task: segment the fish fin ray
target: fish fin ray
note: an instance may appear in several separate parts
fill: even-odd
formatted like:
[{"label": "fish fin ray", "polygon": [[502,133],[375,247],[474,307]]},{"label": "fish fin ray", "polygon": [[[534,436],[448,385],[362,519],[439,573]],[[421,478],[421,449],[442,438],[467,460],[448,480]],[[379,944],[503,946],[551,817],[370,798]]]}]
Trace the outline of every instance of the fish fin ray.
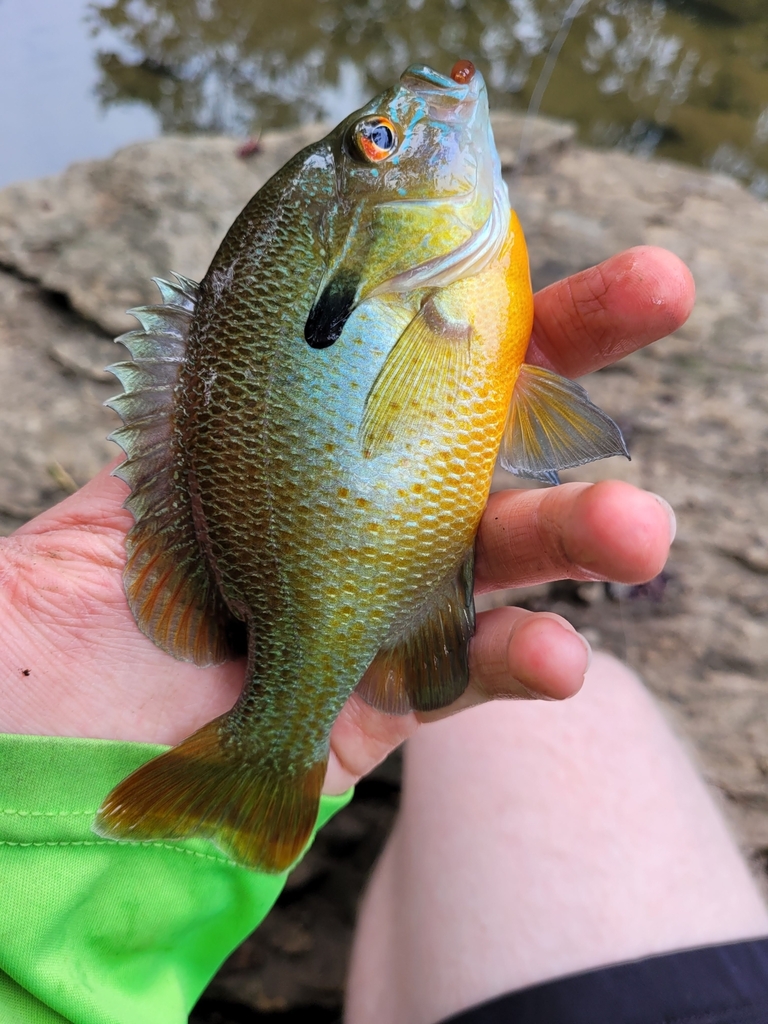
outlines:
[{"label": "fish fin ray", "polygon": [[199,287],[187,278],[177,278],[178,284],[157,281],[164,303],[131,310],[142,326],[116,339],[127,348],[132,358],[111,367],[125,391],[107,403],[124,421],[110,436],[128,456],[113,472],[132,488],[125,504],[136,520],[126,539],[127,561],[123,575],[126,597],[140,629],[163,650],[177,658],[203,665],[219,663],[234,653],[232,618],[208,572],[196,537],[189,496],[175,477],[171,446],[174,390],[186,352],[186,342]]},{"label": "fish fin ray", "polygon": [[174,274],[177,278],[177,283],[169,282],[160,278],[152,279],[160,291],[163,303],[167,305],[172,304],[192,312],[194,311],[199,288],[197,283]]},{"label": "fish fin ray", "polygon": [[630,457],[620,429],[610,417],[591,402],[584,388],[579,384],[543,368],[524,363],[515,386],[500,449],[500,464],[515,475],[559,484],[558,470],[570,468],[611,456],[622,455]]},{"label": "fish fin ray", "polygon": [[429,299],[407,326],[387,357],[367,398],[360,433],[361,446],[367,456],[373,458],[394,447],[410,436],[423,434],[424,427],[437,416],[443,418],[453,396],[457,394],[464,371],[470,361],[471,325],[447,320],[440,312],[434,299]]},{"label": "fish fin ray", "polygon": [[276,767],[254,753],[244,755],[241,746],[231,740],[226,714],[203,727],[182,743],[141,766],[109,793],[96,814],[92,830],[104,838],[142,842],[175,841],[196,837],[207,837],[238,865],[269,873],[283,873],[299,858],[309,840],[316,821],[327,760],[318,761],[295,773]]},{"label": "fish fin ray", "polygon": [[469,680],[468,647],[475,628],[475,615],[473,595],[474,553],[472,549],[448,586],[440,590],[415,626],[382,646],[357,687],[358,694],[369,704],[381,712],[400,715],[415,711],[431,711],[450,705],[464,692]]}]

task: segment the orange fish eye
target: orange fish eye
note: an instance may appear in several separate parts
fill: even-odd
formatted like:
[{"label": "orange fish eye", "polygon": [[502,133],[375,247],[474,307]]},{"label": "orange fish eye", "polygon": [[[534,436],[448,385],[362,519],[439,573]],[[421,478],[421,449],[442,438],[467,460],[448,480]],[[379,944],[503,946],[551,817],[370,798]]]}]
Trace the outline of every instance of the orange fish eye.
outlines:
[{"label": "orange fish eye", "polygon": [[394,124],[387,118],[379,116],[364,119],[355,124],[352,130],[351,137],[353,153],[369,162],[378,162],[385,159],[393,153],[398,146],[399,140]]}]

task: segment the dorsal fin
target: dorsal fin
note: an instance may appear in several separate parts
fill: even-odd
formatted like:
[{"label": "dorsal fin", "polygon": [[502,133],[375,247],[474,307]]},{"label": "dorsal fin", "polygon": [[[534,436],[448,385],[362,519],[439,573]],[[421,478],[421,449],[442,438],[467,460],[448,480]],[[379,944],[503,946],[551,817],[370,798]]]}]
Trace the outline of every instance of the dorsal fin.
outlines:
[{"label": "dorsal fin", "polygon": [[187,339],[198,293],[197,284],[176,274],[178,284],[155,279],[164,302],[130,310],[142,326],[115,339],[127,348],[132,358],[108,368],[124,386],[124,393],[105,403],[119,414],[124,424],[110,435],[128,457],[113,473],[130,485],[132,491],[124,503],[136,520],[126,539],[127,561],[123,576],[128,603],[140,629],[162,649],[177,658],[203,665],[219,663],[234,653],[230,639],[234,634],[234,623],[210,575],[196,537],[190,500],[173,460],[172,444],[174,391],[185,356]]}]

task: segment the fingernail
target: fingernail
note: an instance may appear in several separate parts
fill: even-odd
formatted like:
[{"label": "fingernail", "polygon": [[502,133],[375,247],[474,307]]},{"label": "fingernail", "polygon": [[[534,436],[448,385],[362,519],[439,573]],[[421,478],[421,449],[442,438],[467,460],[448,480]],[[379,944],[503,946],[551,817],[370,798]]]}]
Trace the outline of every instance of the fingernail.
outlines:
[{"label": "fingernail", "polygon": [[677,525],[675,513],[671,505],[661,496],[653,492],[649,492],[664,509],[668,516],[669,522],[670,537],[669,542],[671,546],[676,536]]},{"label": "fingernail", "polygon": [[575,628],[572,623],[565,619],[558,624],[562,627],[560,628],[565,628],[579,639],[585,648],[587,656],[587,664],[585,669],[585,673],[588,670],[592,663],[593,653],[592,647],[586,637]]},{"label": "fingernail", "polygon": [[577,631],[576,635],[584,645],[587,656],[587,664],[584,672],[588,671],[592,663],[593,657],[593,651],[591,645],[584,635]]}]

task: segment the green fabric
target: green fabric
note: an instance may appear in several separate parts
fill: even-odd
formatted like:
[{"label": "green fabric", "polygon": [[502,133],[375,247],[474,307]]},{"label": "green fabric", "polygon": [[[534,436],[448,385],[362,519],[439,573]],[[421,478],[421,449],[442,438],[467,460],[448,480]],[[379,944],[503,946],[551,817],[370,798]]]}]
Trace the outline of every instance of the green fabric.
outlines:
[{"label": "green fabric", "polygon": [[[89,830],[94,814],[107,792],[131,771],[167,748],[155,745],[47,737],[0,735],[0,1021],[16,1024],[181,1024],[222,962],[264,918],[282,889],[287,875],[267,876],[238,867],[205,840],[164,843],[121,843],[98,838]],[[317,828],[350,800],[351,791],[343,796],[322,798]]]}]

